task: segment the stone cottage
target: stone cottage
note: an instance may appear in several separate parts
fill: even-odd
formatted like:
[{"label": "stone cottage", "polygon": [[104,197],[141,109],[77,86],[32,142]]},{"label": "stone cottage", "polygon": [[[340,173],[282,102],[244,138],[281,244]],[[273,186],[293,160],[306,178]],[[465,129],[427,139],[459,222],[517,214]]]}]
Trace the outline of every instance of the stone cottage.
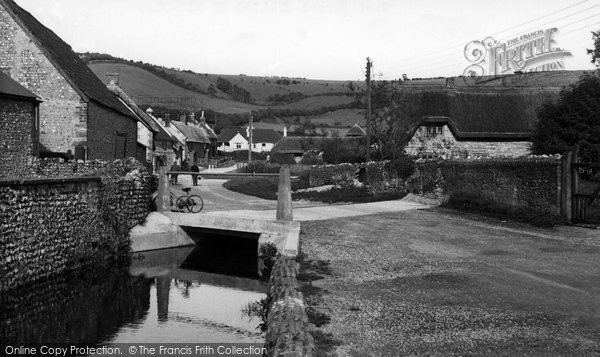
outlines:
[{"label": "stone cottage", "polygon": [[409,135],[410,139],[404,151],[409,155],[425,158],[434,158],[438,157],[451,158],[482,157],[516,157],[531,154],[531,131],[526,126],[510,128],[509,122],[503,126],[494,126],[493,122],[483,120],[478,124],[488,126],[484,129],[473,130],[468,124],[452,118],[431,116],[425,118],[414,127]]},{"label": "stone cottage", "polygon": [[0,72],[0,171],[6,174],[14,171],[27,164],[34,158],[38,156],[39,146],[39,122],[38,117],[39,101],[37,96],[13,80],[8,76]]},{"label": "stone cottage", "polygon": [[69,45],[12,0],[0,0],[0,70],[38,96],[42,101],[39,108],[39,118],[40,156],[45,152],[56,153],[73,153],[77,159],[111,159],[135,156],[136,150],[137,120],[131,113],[86,65],[72,49]]},{"label": "stone cottage", "polygon": [[136,154],[135,156],[139,161],[152,163],[154,154],[154,137],[159,131],[158,124],[136,105],[136,104],[114,80],[111,80],[107,87],[110,91],[116,95],[119,99],[131,112],[138,120],[137,123],[137,141]]}]

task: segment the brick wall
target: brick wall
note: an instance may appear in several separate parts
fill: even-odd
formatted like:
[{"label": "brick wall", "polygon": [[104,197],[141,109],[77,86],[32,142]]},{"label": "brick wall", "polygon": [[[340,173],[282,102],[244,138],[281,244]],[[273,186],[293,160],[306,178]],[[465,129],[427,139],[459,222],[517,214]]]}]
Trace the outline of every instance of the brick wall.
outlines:
[{"label": "brick wall", "polygon": [[502,141],[497,142],[485,141],[457,141],[448,126],[444,124],[441,134],[431,137],[427,135],[427,128],[424,126],[419,127],[407,145],[405,149],[406,154],[414,156],[426,156],[450,158],[485,157],[517,157],[527,155],[531,153],[531,143],[526,141],[510,141],[506,142]]},{"label": "brick wall", "polygon": [[135,120],[117,112],[92,102],[88,103],[88,159],[118,159],[136,156],[137,136],[137,124]]},{"label": "brick wall", "polygon": [[561,193],[561,161],[553,157],[547,158],[533,158],[474,160],[445,160],[417,163],[415,172],[407,183],[410,190],[416,193],[433,194],[442,195],[447,197],[458,196],[474,198],[479,198],[499,206],[517,208],[523,208],[542,213],[548,213],[554,215],[560,215]]},{"label": "brick wall", "polygon": [[85,142],[86,134],[85,115],[86,111],[85,104],[77,93],[45,56],[36,43],[32,41],[16,22],[8,14],[4,8],[0,5],[0,68],[18,82],[40,97],[44,101],[40,105],[40,143],[49,150],[59,152],[74,151],[75,146]]},{"label": "brick wall", "polygon": [[0,171],[5,172],[10,172],[28,164],[37,155],[38,151],[37,140],[38,142],[38,134],[35,127],[35,104],[31,102],[0,98]]},{"label": "brick wall", "polygon": [[[101,265],[113,258],[129,251],[128,231],[135,225],[144,221],[149,211],[151,177],[140,164],[117,161],[113,163],[89,162],[75,166],[71,163],[60,163],[52,160],[48,165],[38,165],[30,170],[37,172],[39,176],[53,176],[58,172],[71,173],[71,177],[59,178],[16,179],[0,181],[0,244],[3,248],[3,253],[0,257],[0,291],[14,288],[53,275],[81,268],[92,264]],[[90,174],[100,175],[95,177],[82,177]]]}]

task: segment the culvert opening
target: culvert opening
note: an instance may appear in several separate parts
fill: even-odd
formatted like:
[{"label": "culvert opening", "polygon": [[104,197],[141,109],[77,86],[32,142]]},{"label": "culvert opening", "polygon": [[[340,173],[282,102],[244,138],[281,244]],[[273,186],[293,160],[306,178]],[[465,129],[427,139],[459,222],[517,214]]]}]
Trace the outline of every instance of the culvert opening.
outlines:
[{"label": "culvert opening", "polygon": [[252,278],[258,278],[258,239],[261,234],[245,232],[194,228],[184,228],[186,232],[195,243],[195,247],[182,264],[181,268],[185,269],[202,271],[211,273],[231,275]]}]

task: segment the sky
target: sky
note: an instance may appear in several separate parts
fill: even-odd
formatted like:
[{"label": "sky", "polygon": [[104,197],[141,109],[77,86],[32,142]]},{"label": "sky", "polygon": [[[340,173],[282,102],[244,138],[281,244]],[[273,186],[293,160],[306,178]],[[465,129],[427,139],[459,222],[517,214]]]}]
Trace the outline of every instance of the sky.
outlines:
[{"label": "sky", "polygon": [[571,52],[572,56],[564,58],[565,70],[594,69],[585,50],[594,46],[591,31],[600,30],[600,0],[297,0],[15,0],[19,4],[68,43],[78,52],[98,52],[173,68],[187,69],[201,73],[277,76],[338,80],[364,80],[366,57],[372,58],[374,79],[398,79],[405,73],[410,78],[461,75],[469,64],[464,55],[465,46],[470,42],[491,36],[500,42],[541,29],[556,27],[559,31],[555,38],[557,46]]}]

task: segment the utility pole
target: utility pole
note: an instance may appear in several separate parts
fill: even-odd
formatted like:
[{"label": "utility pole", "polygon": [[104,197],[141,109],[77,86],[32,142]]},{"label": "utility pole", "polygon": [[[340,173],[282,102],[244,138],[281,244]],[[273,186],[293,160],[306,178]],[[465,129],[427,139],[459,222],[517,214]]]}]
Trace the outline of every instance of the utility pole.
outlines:
[{"label": "utility pole", "polygon": [[371,59],[367,56],[366,75],[366,88],[367,86],[366,93],[367,100],[366,121],[366,160],[368,163],[371,159],[370,151],[371,143],[371,71],[372,63]]},{"label": "utility pole", "polygon": [[250,112],[249,119],[249,125],[248,136],[249,140],[248,157],[248,162],[249,164],[252,160],[252,156],[253,136],[253,130],[252,125],[253,127],[253,121],[252,112]]}]

